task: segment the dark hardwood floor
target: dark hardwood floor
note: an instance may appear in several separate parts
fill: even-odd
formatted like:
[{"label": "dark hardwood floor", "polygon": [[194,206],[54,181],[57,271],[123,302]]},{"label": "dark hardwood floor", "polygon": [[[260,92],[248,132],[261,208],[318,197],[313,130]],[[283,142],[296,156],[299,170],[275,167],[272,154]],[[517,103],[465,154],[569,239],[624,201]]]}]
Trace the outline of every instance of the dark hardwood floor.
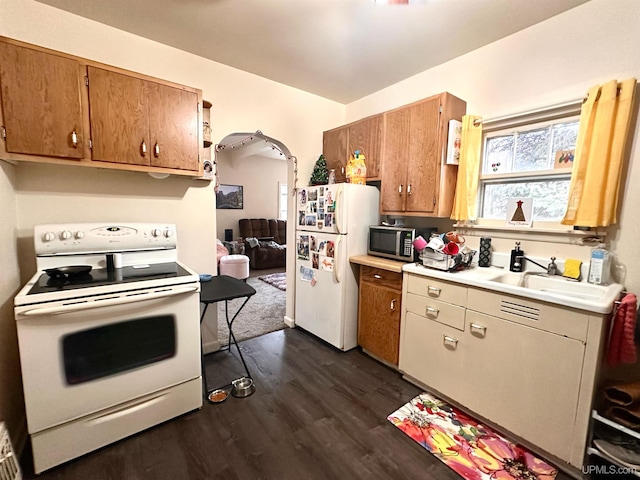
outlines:
[{"label": "dark hardwood floor", "polygon": [[[24,478],[47,480],[179,480],[222,479],[226,480],[289,479],[389,479],[460,480],[459,476],[388,422],[387,416],[419,393],[420,389],[401,379],[400,375],[355,349],[345,353],[336,350],[299,329],[287,329],[242,342],[241,346],[257,388],[252,396],[245,398],[229,397],[224,403],[213,405],[206,402],[202,409],[177,418],[38,475],[34,475],[28,453],[23,460]],[[242,367],[237,356],[225,351],[206,355],[206,368],[210,386],[226,383],[241,375]],[[559,473],[558,480],[571,478]]]}]

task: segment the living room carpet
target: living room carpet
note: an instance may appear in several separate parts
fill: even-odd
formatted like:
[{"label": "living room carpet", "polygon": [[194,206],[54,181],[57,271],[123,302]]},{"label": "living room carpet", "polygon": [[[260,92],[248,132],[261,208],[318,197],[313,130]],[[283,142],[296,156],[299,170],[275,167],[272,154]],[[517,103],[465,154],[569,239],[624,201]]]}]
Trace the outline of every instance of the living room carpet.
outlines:
[{"label": "living room carpet", "polygon": [[517,479],[532,480],[551,480],[556,478],[557,469],[535,456],[524,447],[512,443],[491,429],[464,413],[430,394],[422,393],[390,415],[387,419],[394,425],[463,478],[469,480]]},{"label": "living room carpet", "polygon": [[257,277],[261,280],[283,291],[286,291],[286,271],[281,273],[275,273]]},{"label": "living room carpet", "polygon": [[[246,282],[256,290],[256,294],[249,298],[247,303],[233,323],[233,331],[237,341],[245,340],[285,328],[284,319],[286,308],[286,293],[273,286],[262,281],[257,277],[249,277]],[[221,345],[228,345],[229,332],[225,318],[225,302],[218,302],[218,339]],[[244,300],[245,298],[229,300],[229,319],[231,319]]]}]

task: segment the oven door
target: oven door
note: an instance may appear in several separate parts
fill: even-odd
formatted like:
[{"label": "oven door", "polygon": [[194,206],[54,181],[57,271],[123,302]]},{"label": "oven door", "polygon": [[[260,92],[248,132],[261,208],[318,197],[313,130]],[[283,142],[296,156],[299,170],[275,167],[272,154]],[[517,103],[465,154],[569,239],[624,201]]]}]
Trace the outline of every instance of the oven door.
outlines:
[{"label": "oven door", "polygon": [[33,433],[199,377],[201,373],[200,351],[199,284],[192,284],[122,293],[95,301],[84,299],[76,303],[60,301],[45,304],[16,307],[15,311],[29,433]]}]

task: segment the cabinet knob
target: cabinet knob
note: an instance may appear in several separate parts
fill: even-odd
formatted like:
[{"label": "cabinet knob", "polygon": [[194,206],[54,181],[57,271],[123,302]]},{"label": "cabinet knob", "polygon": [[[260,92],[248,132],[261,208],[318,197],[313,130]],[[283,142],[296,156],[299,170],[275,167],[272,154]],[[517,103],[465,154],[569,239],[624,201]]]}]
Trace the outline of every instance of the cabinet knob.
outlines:
[{"label": "cabinet knob", "polygon": [[390,309],[391,311],[395,311],[396,309],[396,305],[397,301],[396,299],[392,299],[390,305]]},{"label": "cabinet knob", "polygon": [[160,148],[158,143],[156,142],[154,146],[154,155],[156,158],[159,157],[160,153]]},{"label": "cabinet knob", "polygon": [[140,146],[140,152],[142,156],[145,156],[147,152],[147,147],[145,141],[143,140]]},{"label": "cabinet knob", "polygon": [[378,274],[374,274],[374,278],[377,279],[381,279],[382,277]]},{"label": "cabinet knob", "polygon": [[456,349],[457,347],[458,340],[454,338],[447,335],[443,335],[443,343],[446,348],[452,349]]},{"label": "cabinet knob", "polygon": [[401,183],[398,187],[398,191],[399,195],[402,195],[403,186]]},{"label": "cabinet knob", "polygon": [[75,130],[71,132],[71,141],[73,148],[77,148],[78,146],[78,136],[76,131]]},{"label": "cabinet knob", "polygon": [[411,184],[408,184],[407,189],[407,195],[411,195]]},{"label": "cabinet knob", "polygon": [[486,334],[486,326],[475,323],[470,323],[470,330],[472,334],[476,334],[476,335],[484,337]]}]

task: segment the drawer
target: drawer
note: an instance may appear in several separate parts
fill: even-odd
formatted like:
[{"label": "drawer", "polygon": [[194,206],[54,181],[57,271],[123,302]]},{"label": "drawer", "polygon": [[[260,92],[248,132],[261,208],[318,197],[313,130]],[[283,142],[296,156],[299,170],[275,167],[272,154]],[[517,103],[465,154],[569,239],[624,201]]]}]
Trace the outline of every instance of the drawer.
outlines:
[{"label": "drawer", "polygon": [[402,291],[402,274],[400,273],[368,266],[360,266],[360,278],[361,282],[367,282],[399,291]]},{"label": "drawer", "polygon": [[516,296],[479,289],[469,288],[468,295],[469,309],[549,332],[582,341],[586,341],[589,323],[589,314],[574,309],[558,307],[544,302],[537,302]]},{"label": "drawer", "polygon": [[453,282],[449,282],[420,275],[408,275],[408,292],[464,307],[467,303],[467,287]]},{"label": "drawer", "polygon": [[466,309],[462,307],[430,298],[418,295],[412,293],[408,293],[406,298],[405,309],[415,314],[438,322],[445,325],[464,331],[465,327],[465,315]]}]

